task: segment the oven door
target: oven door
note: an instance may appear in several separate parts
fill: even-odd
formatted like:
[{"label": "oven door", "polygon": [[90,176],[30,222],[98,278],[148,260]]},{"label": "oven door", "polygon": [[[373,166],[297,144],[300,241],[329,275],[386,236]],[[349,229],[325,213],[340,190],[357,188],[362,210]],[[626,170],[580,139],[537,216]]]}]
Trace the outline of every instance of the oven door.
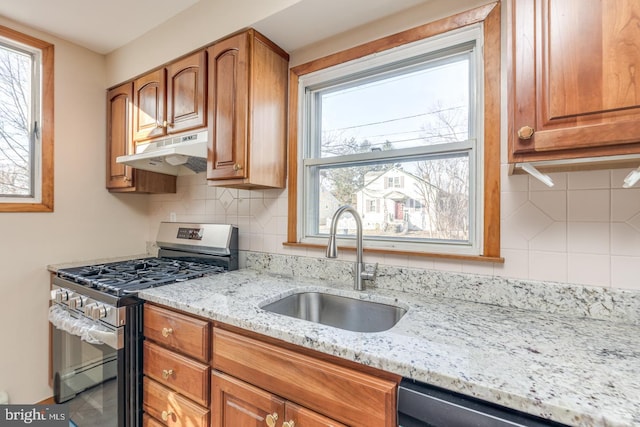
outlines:
[{"label": "oven door", "polygon": [[139,397],[140,393],[139,378],[139,354],[132,354],[132,350],[137,353],[135,342],[127,343],[128,327],[123,326],[116,328],[84,318],[70,310],[58,307],[58,314],[70,316],[63,326],[50,319],[54,326],[52,330],[52,355],[54,398],[55,402],[68,404],[70,418],[77,427],[124,427],[137,426],[139,422]]}]

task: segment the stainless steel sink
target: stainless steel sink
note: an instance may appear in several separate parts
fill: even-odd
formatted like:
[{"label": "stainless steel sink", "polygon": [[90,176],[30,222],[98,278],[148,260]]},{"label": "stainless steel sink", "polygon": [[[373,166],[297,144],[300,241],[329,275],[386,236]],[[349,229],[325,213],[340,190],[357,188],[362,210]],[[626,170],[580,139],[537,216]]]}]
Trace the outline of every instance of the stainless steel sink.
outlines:
[{"label": "stainless steel sink", "polygon": [[378,332],[388,330],[398,322],[407,311],[403,308],[386,304],[362,300],[319,292],[303,292],[290,295],[272,303],[260,307],[267,311],[355,332]]}]

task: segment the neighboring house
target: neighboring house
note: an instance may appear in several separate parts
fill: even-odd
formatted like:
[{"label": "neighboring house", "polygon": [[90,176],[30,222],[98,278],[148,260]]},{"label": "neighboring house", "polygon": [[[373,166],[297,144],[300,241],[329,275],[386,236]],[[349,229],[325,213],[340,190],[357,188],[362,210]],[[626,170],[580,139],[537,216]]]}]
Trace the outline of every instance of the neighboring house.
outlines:
[{"label": "neighboring house", "polygon": [[365,175],[365,186],[356,193],[357,204],[356,208],[362,217],[364,229],[383,233],[392,233],[425,230],[430,230],[429,213],[425,198],[425,191],[440,191],[422,179],[397,167],[381,172],[370,172]]},{"label": "neighboring house", "polygon": [[[464,191],[451,193],[415,175],[404,170],[399,165],[385,171],[370,171],[365,174],[363,187],[354,193],[354,205],[362,220],[364,233],[370,235],[386,236],[406,234],[413,238],[468,240],[468,195]],[[340,204],[328,189],[320,185],[321,197],[319,217],[319,232],[328,234],[332,215]],[[338,234],[354,234],[356,229],[356,223],[349,214],[340,218],[337,228]]]}]

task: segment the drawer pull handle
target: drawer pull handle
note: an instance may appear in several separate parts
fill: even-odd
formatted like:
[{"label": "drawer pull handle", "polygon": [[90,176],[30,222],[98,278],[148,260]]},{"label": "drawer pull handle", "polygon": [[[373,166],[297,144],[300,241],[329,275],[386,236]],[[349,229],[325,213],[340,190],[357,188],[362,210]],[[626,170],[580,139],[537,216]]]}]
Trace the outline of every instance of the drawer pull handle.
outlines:
[{"label": "drawer pull handle", "polygon": [[286,422],[283,423],[282,427],[295,427],[295,424],[293,420]]},{"label": "drawer pull handle", "polygon": [[169,417],[171,417],[175,414],[170,410],[168,411],[162,411],[161,416],[163,421],[168,421]]},{"label": "drawer pull handle", "polygon": [[273,414],[268,414],[266,417],[266,423],[268,427],[275,427],[276,423],[276,422],[278,419],[278,415],[275,411]]},{"label": "drawer pull handle", "polygon": [[173,333],[173,329],[171,328],[163,328],[162,330],[162,334],[165,338],[172,334]]},{"label": "drawer pull handle", "polygon": [[169,378],[170,376],[174,374],[174,371],[172,369],[166,370],[165,368],[162,372],[162,376],[165,380]]}]

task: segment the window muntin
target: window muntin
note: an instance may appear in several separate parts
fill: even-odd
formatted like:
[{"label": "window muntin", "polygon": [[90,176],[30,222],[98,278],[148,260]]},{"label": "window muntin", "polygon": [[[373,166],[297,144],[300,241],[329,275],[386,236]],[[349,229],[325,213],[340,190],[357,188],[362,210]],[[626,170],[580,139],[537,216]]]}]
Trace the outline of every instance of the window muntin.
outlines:
[{"label": "window muntin", "polygon": [[5,27],[0,26],[0,70],[2,106],[0,108],[0,132],[3,132],[0,160],[0,188],[0,212],[53,212],[53,197],[54,189],[53,176],[54,166],[53,155],[54,137],[53,133],[54,111],[54,45]]},{"label": "window muntin", "polygon": [[[478,89],[481,83],[481,31],[476,27],[417,43],[390,53],[387,58],[380,54],[300,77],[299,81],[302,111],[302,162],[299,200],[302,200],[299,228],[303,242],[315,243],[325,241],[332,212],[341,204],[352,204],[363,218],[365,246],[429,252],[444,252],[478,255],[481,251],[481,226],[482,178],[482,143],[479,139],[482,118],[476,105],[483,97]],[[337,228],[352,238],[356,231],[349,226],[350,216],[345,215],[344,223]],[[416,188],[430,186],[433,191],[419,193]],[[371,200],[379,205],[378,213],[373,215]],[[452,215],[445,220],[446,211]]]}]

